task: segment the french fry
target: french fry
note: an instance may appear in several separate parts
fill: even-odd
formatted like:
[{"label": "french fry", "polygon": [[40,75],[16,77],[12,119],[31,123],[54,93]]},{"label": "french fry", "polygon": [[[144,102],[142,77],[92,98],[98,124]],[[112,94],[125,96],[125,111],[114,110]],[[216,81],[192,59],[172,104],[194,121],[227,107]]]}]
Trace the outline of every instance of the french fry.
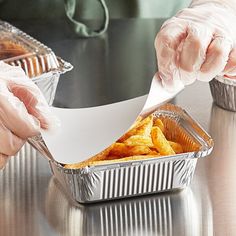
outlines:
[{"label": "french fry", "polygon": [[150,155],[156,155],[160,156],[160,152],[159,154],[156,150],[152,150],[147,154]]},{"label": "french fry", "polygon": [[153,123],[154,123],[153,126],[156,126],[160,128],[163,133],[165,129],[165,128],[163,123],[161,119],[158,118],[154,120]]},{"label": "french fry", "polygon": [[141,135],[148,136],[150,135],[153,124],[153,115],[148,116],[147,118],[143,119],[147,121],[141,126],[137,128],[135,136],[136,135]]},{"label": "french fry", "polygon": [[93,161],[88,164],[90,165],[101,165],[115,163],[130,161],[138,160],[142,160],[152,158],[160,157],[162,155],[158,154],[154,154],[156,155],[140,155],[125,157],[117,159],[106,160],[98,161]]},{"label": "french fry", "polygon": [[152,128],[151,135],[153,143],[158,152],[160,152],[161,155],[174,155],[175,153],[174,151],[167,140],[159,127],[156,126]]},{"label": "french fry", "polygon": [[132,146],[134,147],[127,146],[129,151],[128,152],[126,156],[141,155],[147,154],[151,151],[149,147],[145,146]]},{"label": "french fry", "polygon": [[182,148],[181,144],[171,141],[168,141],[170,145],[176,154],[183,153],[183,146]]},{"label": "french fry", "polygon": [[120,159],[122,157],[116,156],[108,155],[105,160],[113,160]]},{"label": "french fry", "polygon": [[128,146],[123,143],[115,143],[113,147],[110,151],[109,155],[114,156],[123,157],[127,156],[140,155],[148,154],[151,151],[149,147],[145,146]]},{"label": "french fry", "polygon": [[134,135],[128,138],[128,139],[124,141],[124,145],[125,144],[129,146],[137,146],[144,145],[149,147],[153,147],[154,146],[152,142],[152,140],[150,136],[136,135]]},{"label": "french fry", "polygon": [[[141,160],[158,157],[165,155],[173,155],[176,153],[183,153],[183,146],[178,143],[173,141],[168,141],[164,134],[164,132],[168,134],[168,127],[165,128],[162,120],[158,118],[154,119],[152,114],[144,119],[140,115],[136,120],[129,131],[125,134],[115,143],[103,151],[85,161],[79,163],[73,164],[68,164],[63,167],[70,169],[75,169],[82,168],[87,166],[107,164],[119,162],[131,161],[136,160]],[[171,140],[171,137],[167,136]]]},{"label": "french fry", "polygon": [[151,115],[141,121],[135,126],[132,128],[119,139],[118,142],[122,143],[123,142],[130,137],[134,135],[150,135],[151,130],[153,122],[153,116]]},{"label": "french fry", "polygon": [[89,162],[94,161],[98,161],[105,160],[107,157],[112,148],[113,148],[114,144],[113,144],[107,148],[103,151],[92,157],[82,162],[78,163],[68,164],[64,165],[64,168],[71,169],[77,169],[82,168],[88,165]]}]

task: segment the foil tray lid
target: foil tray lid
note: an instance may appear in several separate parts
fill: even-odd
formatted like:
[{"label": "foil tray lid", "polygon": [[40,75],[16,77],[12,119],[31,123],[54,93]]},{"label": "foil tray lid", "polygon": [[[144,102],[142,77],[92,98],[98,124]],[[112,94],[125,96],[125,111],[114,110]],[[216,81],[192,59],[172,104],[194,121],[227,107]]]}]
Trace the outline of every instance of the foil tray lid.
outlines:
[{"label": "foil tray lid", "polygon": [[62,60],[56,56],[52,50],[46,46],[22,31],[8,23],[0,20],[0,32],[1,30],[0,39],[0,59],[9,64],[16,66],[20,66],[30,78],[38,77],[46,73],[63,73],[72,69],[73,68],[71,64]]}]

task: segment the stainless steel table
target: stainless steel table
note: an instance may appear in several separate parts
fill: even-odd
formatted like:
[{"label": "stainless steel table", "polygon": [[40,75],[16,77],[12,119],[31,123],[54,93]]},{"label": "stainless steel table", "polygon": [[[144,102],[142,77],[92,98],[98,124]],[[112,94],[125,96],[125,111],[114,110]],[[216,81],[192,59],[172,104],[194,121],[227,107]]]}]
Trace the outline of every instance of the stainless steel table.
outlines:
[{"label": "stainless steel table", "polygon": [[[160,194],[124,200],[88,205],[75,205],[63,191],[51,174],[47,160],[29,146],[24,146],[18,155],[10,160],[4,171],[0,171],[0,236],[6,236],[85,235],[160,235],[189,236],[236,235],[236,225],[235,221],[236,213],[236,113],[226,111],[213,104],[208,84],[198,82],[186,88],[173,102],[185,108],[212,136],[215,142],[215,147],[211,156],[198,161],[197,167],[191,187],[179,192]],[[151,19],[149,20],[112,20],[110,26],[108,34],[102,38],[92,39],[77,39],[69,29],[68,25],[64,21],[52,22],[11,22],[53,48],[57,54],[68,60],[75,66],[74,70],[61,78],[55,100],[54,105],[61,107],[84,107],[105,104],[142,95],[147,93],[152,76],[156,70],[155,55],[153,44],[154,37],[164,19]]]}]

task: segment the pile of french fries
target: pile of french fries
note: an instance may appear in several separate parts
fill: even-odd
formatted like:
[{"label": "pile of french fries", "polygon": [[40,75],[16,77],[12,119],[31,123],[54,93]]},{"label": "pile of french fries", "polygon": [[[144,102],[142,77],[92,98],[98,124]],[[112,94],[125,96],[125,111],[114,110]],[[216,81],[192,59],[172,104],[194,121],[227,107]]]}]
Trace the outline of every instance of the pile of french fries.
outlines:
[{"label": "pile of french fries", "polygon": [[116,142],[103,151],[85,161],[79,163],[73,164],[68,164],[63,167],[70,169],[76,169],[94,165],[107,164],[117,162],[121,162],[135,160],[140,160],[144,159],[178,154],[183,152],[183,147],[179,143],[167,140],[164,134],[165,132],[165,127],[161,119],[156,118],[152,115],[150,115],[143,120],[142,117],[138,117],[134,124],[132,126],[127,133],[126,133]]}]

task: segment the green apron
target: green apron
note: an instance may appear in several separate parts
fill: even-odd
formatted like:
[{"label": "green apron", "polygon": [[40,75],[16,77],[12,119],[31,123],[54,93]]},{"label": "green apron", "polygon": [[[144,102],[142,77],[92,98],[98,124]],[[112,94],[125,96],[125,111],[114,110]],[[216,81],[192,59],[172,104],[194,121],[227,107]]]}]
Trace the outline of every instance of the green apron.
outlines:
[{"label": "green apron", "polygon": [[[108,8],[110,14],[110,18],[134,18],[138,17],[145,18],[168,18],[174,15],[179,10],[188,6],[191,0],[183,0],[181,1],[171,0],[100,0],[29,0],[0,0],[0,16],[2,20],[15,19],[42,19],[49,18],[53,19],[62,18],[66,15],[76,34],[81,37],[92,37],[101,35],[107,30],[109,19]],[[102,19],[101,24],[98,30],[93,30],[80,21],[83,19],[98,19]]]}]

